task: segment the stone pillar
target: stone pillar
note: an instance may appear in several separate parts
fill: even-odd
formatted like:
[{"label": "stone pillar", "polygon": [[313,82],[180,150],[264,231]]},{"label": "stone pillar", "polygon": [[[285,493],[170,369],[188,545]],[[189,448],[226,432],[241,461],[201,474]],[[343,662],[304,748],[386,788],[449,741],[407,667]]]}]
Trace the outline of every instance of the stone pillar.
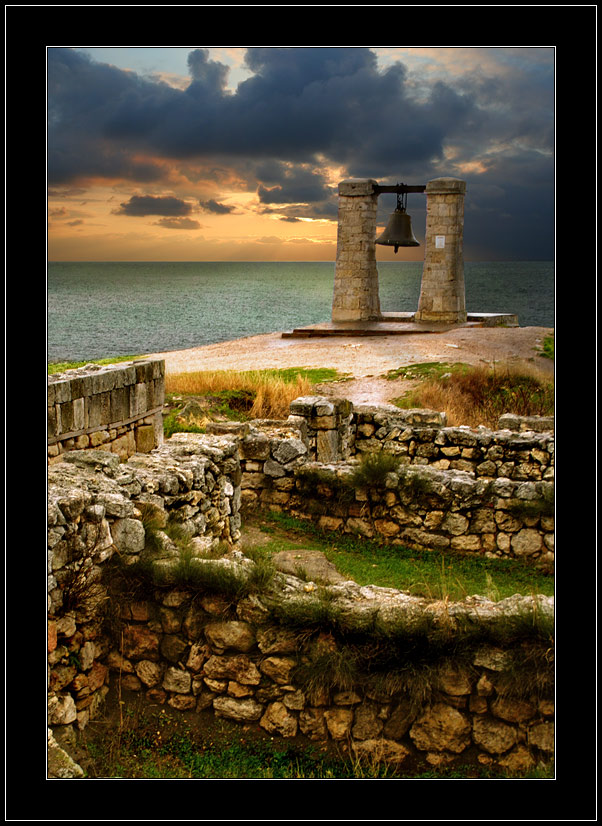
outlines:
[{"label": "stone pillar", "polygon": [[425,246],[425,256],[418,310],[413,319],[417,322],[465,323],[467,319],[465,300],[463,249],[464,198],[466,187],[465,181],[453,178],[441,178],[429,181],[426,188],[427,206]]},{"label": "stone pillar", "polygon": [[374,189],[376,181],[369,179],[350,179],[340,182],[339,187],[337,250],[332,315],[332,322],[378,320],[381,316],[375,248],[377,205],[378,197]]}]

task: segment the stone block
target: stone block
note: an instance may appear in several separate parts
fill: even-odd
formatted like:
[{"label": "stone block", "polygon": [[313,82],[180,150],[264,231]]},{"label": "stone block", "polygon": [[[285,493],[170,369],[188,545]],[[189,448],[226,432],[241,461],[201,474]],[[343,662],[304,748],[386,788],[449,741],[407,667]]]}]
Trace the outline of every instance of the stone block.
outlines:
[{"label": "stone block", "polygon": [[130,386],[129,393],[129,416],[132,417],[142,415],[147,411],[147,388],[145,384],[141,383],[137,383]]},{"label": "stone block", "polygon": [[[374,188],[377,183],[374,179],[352,179],[354,178],[341,181],[338,188],[339,196],[343,196],[343,198],[372,196],[376,197]],[[348,208],[344,205],[343,209]]]},{"label": "stone block", "polygon": [[74,422],[73,401],[68,401],[60,404],[60,419],[61,433],[67,433],[74,430]]},{"label": "stone block", "polygon": [[327,463],[339,460],[339,433],[335,430],[320,430],[317,435],[317,461]]},{"label": "stone block", "polygon": [[129,418],[129,389],[122,387],[112,389],[110,396],[109,411],[110,421],[113,422],[124,421]]},{"label": "stone block", "polygon": [[63,380],[52,383],[55,403],[60,404],[71,401],[71,385],[70,381],[64,380]]},{"label": "stone block", "polygon": [[73,400],[73,430],[83,430],[87,426],[85,414],[85,401],[83,397],[80,397]]},{"label": "stone block", "polygon": [[136,445],[136,452],[141,453],[147,453],[154,449],[156,445],[155,440],[155,431],[153,425],[144,425],[137,428],[135,433]]}]

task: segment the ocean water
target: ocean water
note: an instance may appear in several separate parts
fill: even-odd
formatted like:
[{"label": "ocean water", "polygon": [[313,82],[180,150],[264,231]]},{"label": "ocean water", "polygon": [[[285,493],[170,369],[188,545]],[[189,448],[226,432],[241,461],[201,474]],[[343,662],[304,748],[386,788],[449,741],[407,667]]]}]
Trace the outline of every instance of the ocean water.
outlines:
[{"label": "ocean water", "polygon": [[[184,349],[264,333],[281,331],[330,320],[335,268],[334,262],[52,262],[48,264],[47,289],[47,357],[49,362],[85,360]],[[466,305],[469,312],[517,313],[520,326],[554,326],[554,262],[465,262]],[[423,262],[378,262],[381,309],[388,312],[417,310]]]}]

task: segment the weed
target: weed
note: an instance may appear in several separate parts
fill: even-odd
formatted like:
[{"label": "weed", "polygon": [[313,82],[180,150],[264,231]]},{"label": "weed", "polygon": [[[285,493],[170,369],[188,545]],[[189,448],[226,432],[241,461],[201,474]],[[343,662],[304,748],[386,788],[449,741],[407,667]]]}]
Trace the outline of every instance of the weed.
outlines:
[{"label": "weed", "polygon": [[174,433],[183,432],[204,433],[207,428],[182,421],[179,417],[180,410],[174,410],[163,417],[163,429],[165,438],[170,438]]},{"label": "weed", "polygon": [[357,660],[351,649],[344,647],[322,650],[314,650],[298,664],[294,670],[293,675],[295,682],[301,685],[311,703],[320,702],[320,698],[332,691],[347,691],[352,689],[357,683],[359,676],[357,669]]},{"label": "weed", "polygon": [[518,498],[508,500],[505,504],[505,509],[514,516],[519,517],[532,518],[544,516],[553,516],[555,512],[554,490],[552,484],[548,487],[544,487],[542,496],[536,499],[531,500],[517,499]]},{"label": "weed", "polygon": [[270,607],[276,621],[287,627],[306,630],[311,629],[329,629],[338,627],[341,616],[341,609],[334,604],[334,598],[331,592],[319,585],[310,595],[297,598],[290,598],[285,601],[275,600]]},{"label": "weed", "polygon": [[347,483],[354,487],[380,487],[385,485],[386,479],[388,474],[397,472],[399,468],[399,459],[395,455],[382,451],[372,453],[368,453],[363,455],[358,466],[356,466],[348,478]]},{"label": "weed", "polygon": [[[350,475],[340,476],[323,469],[301,466],[296,473],[297,484],[300,491],[307,499],[314,499],[320,502],[326,497],[335,505],[343,505],[352,503],[355,499],[355,487]],[[321,512],[320,508],[316,510]]]},{"label": "weed", "polygon": [[273,581],[276,571],[275,567],[270,557],[260,551],[253,549],[248,549],[245,555],[254,562],[254,566],[250,570],[247,581],[247,586],[251,591],[260,592],[264,591],[270,586]]},{"label": "weed", "polygon": [[553,416],[554,406],[554,385],[548,376],[527,365],[494,367],[478,367],[450,372],[449,376],[425,380],[414,390],[394,402],[401,408],[423,407],[446,411],[449,425],[468,425],[474,427],[483,424],[495,430],[500,415],[507,412],[522,416]]}]

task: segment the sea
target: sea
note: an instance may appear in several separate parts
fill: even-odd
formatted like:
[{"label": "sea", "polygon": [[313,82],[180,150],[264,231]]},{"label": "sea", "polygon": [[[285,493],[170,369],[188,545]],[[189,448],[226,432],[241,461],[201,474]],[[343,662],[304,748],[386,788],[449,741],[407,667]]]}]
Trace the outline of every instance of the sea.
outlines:
[{"label": "sea", "polygon": [[[47,362],[83,361],[186,349],[259,334],[284,331],[330,320],[335,270],[335,262],[49,262],[47,272]],[[554,261],[521,262],[464,262],[467,312],[516,313],[520,327],[531,326],[555,327],[555,278]],[[381,310],[385,312],[416,311],[419,300],[423,262],[378,262]]]}]

